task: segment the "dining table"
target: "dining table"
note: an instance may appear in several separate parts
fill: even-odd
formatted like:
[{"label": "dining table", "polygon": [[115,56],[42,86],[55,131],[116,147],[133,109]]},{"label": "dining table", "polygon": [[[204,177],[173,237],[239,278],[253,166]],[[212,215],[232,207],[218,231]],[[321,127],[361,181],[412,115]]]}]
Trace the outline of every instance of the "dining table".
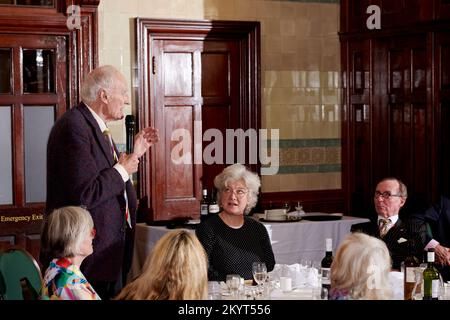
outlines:
[{"label": "dining table", "polygon": [[[254,215],[254,219],[259,219],[261,223],[266,227],[271,241],[276,263],[283,264],[289,264],[298,263],[304,260],[308,260],[312,262],[320,262],[325,255],[325,238],[331,238],[334,252],[347,234],[349,234],[352,224],[367,222],[370,220],[364,218],[348,216],[343,216],[339,219],[335,220],[319,221],[314,221],[303,219],[296,221],[287,221],[265,222],[258,218],[262,216]],[[140,273],[147,257],[150,253],[158,240],[173,227],[169,228],[167,226],[153,225],[149,225],[145,223],[137,223],[135,230],[135,237],[133,257],[130,271],[128,275],[128,281],[137,277]],[[185,226],[189,231],[194,232],[195,225],[190,224]]]}]

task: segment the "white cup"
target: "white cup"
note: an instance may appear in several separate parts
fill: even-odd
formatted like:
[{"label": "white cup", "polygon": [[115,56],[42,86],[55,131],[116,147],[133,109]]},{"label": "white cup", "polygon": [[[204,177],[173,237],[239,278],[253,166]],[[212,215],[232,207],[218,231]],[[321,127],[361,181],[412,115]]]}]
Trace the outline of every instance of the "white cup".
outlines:
[{"label": "white cup", "polygon": [[283,292],[287,292],[292,290],[292,279],[289,277],[280,277],[280,287]]}]

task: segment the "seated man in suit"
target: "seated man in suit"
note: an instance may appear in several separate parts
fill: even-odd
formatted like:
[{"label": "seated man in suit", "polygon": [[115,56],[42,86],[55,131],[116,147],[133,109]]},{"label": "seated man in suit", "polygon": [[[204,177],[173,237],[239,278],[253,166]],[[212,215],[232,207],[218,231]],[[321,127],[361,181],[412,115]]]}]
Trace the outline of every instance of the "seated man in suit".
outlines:
[{"label": "seated man in suit", "polygon": [[407,188],[398,178],[385,178],[378,183],[374,195],[374,201],[375,209],[378,215],[376,219],[370,222],[352,225],[351,232],[359,231],[382,239],[386,244],[389,250],[393,264],[392,269],[400,269],[401,263],[407,256],[411,254],[417,257],[421,262],[423,257],[426,238],[426,229],[425,224],[409,220],[402,221],[399,217],[399,212],[405,203],[407,198]]},{"label": "seated man in suit", "polygon": [[414,215],[413,218],[420,223],[425,223],[427,228],[425,249],[434,248],[436,255],[436,261],[437,267],[441,273],[444,280],[449,281],[450,279],[450,199],[442,196],[438,202],[423,212]]}]

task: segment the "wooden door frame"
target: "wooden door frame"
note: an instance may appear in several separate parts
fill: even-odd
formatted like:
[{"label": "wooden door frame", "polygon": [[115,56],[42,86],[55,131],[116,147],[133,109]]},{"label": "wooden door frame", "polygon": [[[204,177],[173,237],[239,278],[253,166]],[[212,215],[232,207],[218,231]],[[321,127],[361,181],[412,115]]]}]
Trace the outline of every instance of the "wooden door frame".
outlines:
[{"label": "wooden door frame", "polygon": [[[137,103],[136,116],[140,129],[154,124],[154,95],[151,91],[151,86],[153,67],[149,57],[151,53],[151,44],[153,40],[175,39],[186,40],[238,40],[241,46],[240,77],[241,81],[240,92],[240,120],[239,127],[245,131],[250,128],[259,130],[261,125],[260,39],[260,23],[256,21],[251,22],[243,21],[186,20],[176,20],[136,18],[135,22],[137,43],[136,44],[136,55],[135,59],[137,68],[139,86],[136,93]],[[138,189],[138,195],[140,199],[140,212],[146,217],[152,217],[152,198],[156,196],[155,191],[155,177],[152,173],[155,169],[153,164],[155,157],[154,151],[150,150],[149,157],[146,155],[141,161],[138,173],[139,180]],[[254,172],[259,172],[260,164],[248,165]]]}]

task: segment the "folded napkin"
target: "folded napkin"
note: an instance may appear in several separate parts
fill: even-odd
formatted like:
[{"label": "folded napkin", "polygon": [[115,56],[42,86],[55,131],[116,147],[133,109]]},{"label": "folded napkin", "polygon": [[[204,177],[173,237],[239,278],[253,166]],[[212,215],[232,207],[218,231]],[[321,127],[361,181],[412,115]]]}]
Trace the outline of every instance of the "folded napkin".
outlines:
[{"label": "folded napkin", "polygon": [[276,264],[272,272],[269,273],[272,280],[279,281],[280,277],[289,277],[292,279],[292,283],[293,287],[299,288],[308,287],[321,287],[321,279],[319,275],[319,271],[317,268],[304,266],[297,263],[289,265],[281,264]]},{"label": "folded napkin", "polygon": [[388,276],[390,285],[392,290],[393,290],[393,300],[404,300],[404,274],[401,272],[395,271],[391,271]]}]

